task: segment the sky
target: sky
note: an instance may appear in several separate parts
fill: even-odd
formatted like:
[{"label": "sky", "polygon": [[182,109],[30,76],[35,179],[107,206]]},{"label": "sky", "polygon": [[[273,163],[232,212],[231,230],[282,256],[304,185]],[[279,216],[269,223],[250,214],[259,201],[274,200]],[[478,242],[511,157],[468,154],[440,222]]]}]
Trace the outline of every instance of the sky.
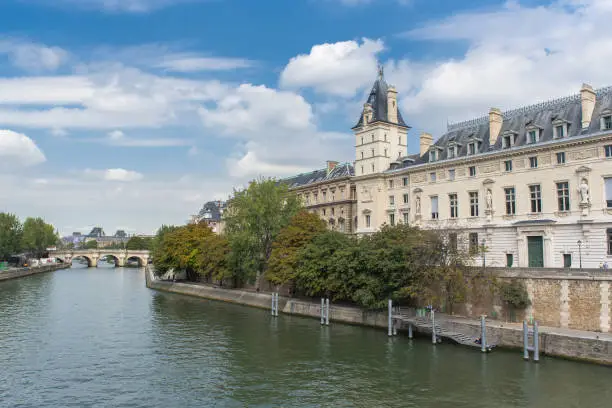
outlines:
[{"label": "sky", "polygon": [[584,82],[597,88],[612,85],[612,0],[499,1],[495,0],[35,0],[1,0],[0,5],[0,211],[45,218],[64,235],[102,225],[108,235],[121,228],[131,233],[153,233],[162,224],[183,224],[209,200],[226,199],[232,191],[258,176],[283,177],[324,167],[326,160],[353,161],[355,153],[351,127],[356,123],[381,63],[387,81],[398,89],[402,116],[411,127],[407,153],[417,153],[419,133],[426,131],[440,138],[449,123],[485,116],[491,106],[505,110],[577,93]]}]

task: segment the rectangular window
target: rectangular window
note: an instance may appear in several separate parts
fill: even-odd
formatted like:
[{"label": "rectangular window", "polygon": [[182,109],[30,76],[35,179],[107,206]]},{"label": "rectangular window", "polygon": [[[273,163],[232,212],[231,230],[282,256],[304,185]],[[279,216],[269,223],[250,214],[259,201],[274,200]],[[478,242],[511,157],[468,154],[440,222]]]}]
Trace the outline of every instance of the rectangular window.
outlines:
[{"label": "rectangular window", "polygon": [[541,189],[541,185],[531,185],[530,187],[529,185],[530,192],[530,196],[531,212],[534,213],[541,213],[542,211]]},{"label": "rectangular window", "polygon": [[474,166],[470,166],[469,169],[469,173],[470,177],[475,177],[476,175],[476,167]]},{"label": "rectangular window", "polygon": [[605,147],[604,145],[605,157],[610,158],[612,157],[612,145],[606,145]]},{"label": "rectangular window", "polygon": [[438,205],[438,196],[432,196],[431,199],[431,218],[433,219],[437,219],[439,218]]},{"label": "rectangular window", "polygon": [[570,209],[569,182],[560,182],[556,184],[557,188],[558,206],[558,211],[569,211]]},{"label": "rectangular window", "polygon": [[402,180],[403,182],[403,186],[408,186],[408,177],[404,177]]},{"label": "rectangular window", "polygon": [[604,178],[605,185],[606,201],[606,207],[610,209],[611,207],[612,209],[612,178]]},{"label": "rectangular window", "polygon": [[571,268],[572,264],[572,258],[571,254],[563,254],[563,260],[564,268]]},{"label": "rectangular window", "polygon": [[371,216],[369,215],[365,215],[365,222],[366,228],[370,228],[371,224]]},{"label": "rectangular window", "polygon": [[536,168],[538,167],[538,163],[537,156],[534,156],[529,158],[530,163],[530,167],[532,168]]},{"label": "rectangular window", "polygon": [[449,246],[452,251],[457,251],[457,250],[458,244],[457,246],[458,238],[457,233],[449,233]]},{"label": "rectangular window", "polygon": [[470,201],[470,216],[473,217],[477,217],[479,214],[478,192],[471,192],[469,193]]},{"label": "rectangular window", "polygon": [[409,213],[403,213],[403,223],[407,225],[408,223],[409,225]]},{"label": "rectangular window", "polygon": [[565,152],[558,152],[557,154],[556,152],[557,164],[565,164],[566,160]]},{"label": "rectangular window", "polygon": [[449,194],[450,215],[450,218],[458,218],[458,198],[457,194]]},{"label": "rectangular window", "polygon": [[602,128],[603,130],[607,130],[612,129],[612,116],[606,116],[602,118]]},{"label": "rectangular window", "polygon": [[506,212],[507,215],[515,215],[516,213],[516,201],[515,188],[513,187],[509,187],[504,189],[505,194]]},{"label": "rectangular window", "polygon": [[404,204],[408,204],[409,202],[409,194],[405,193],[404,195],[403,193],[403,202]]},{"label": "rectangular window", "polygon": [[389,214],[389,222],[391,226],[394,226],[395,224],[395,214]]},{"label": "rectangular window", "polygon": [[612,255],[612,229],[608,229],[607,232],[608,251],[608,255]]},{"label": "rectangular window", "polygon": [[390,196],[389,197],[389,205],[393,206],[395,204],[394,200],[394,196],[392,195]]},{"label": "rectangular window", "polygon": [[503,142],[503,148],[510,148],[512,145],[511,140],[511,136],[509,135],[505,135],[502,140]]},{"label": "rectangular window", "polygon": [[332,208],[331,211],[331,215],[334,216],[335,214],[335,208]]},{"label": "rectangular window", "polygon": [[448,171],[449,175],[449,180],[451,181],[455,180],[455,170],[453,169],[451,169]]},{"label": "rectangular window", "polygon": [[513,167],[512,160],[506,160],[504,163],[505,167],[505,171],[507,172],[511,172],[513,169]]},{"label": "rectangular window", "polygon": [[394,185],[394,180],[390,180],[388,181],[389,185],[389,188],[392,189],[393,189]]},{"label": "rectangular window", "polygon": [[437,151],[435,150],[431,150],[429,154],[430,156],[430,162],[435,162],[437,159]]},{"label": "rectangular window", "polygon": [[506,254],[506,266],[508,267],[512,267],[513,265],[513,254]]},{"label": "rectangular window", "polygon": [[475,143],[469,143],[468,146],[468,154],[470,155],[474,155],[476,151]]},{"label": "rectangular window", "polygon": [[528,132],[528,142],[532,144],[537,142],[538,131],[536,130],[532,130]]},{"label": "rectangular window", "polygon": [[448,148],[448,158],[451,159],[455,157],[455,146],[452,146]]},{"label": "rectangular window", "polygon": [[478,253],[479,249],[478,237],[478,233],[469,233],[469,253],[474,254]]},{"label": "rectangular window", "polygon": [[315,193],[314,195],[314,199],[315,203],[318,203],[318,193]]},{"label": "rectangular window", "polygon": [[322,213],[325,217],[326,213],[326,209],[322,209]]},{"label": "rectangular window", "polygon": [[431,182],[435,182],[436,180],[436,174],[435,172],[431,172],[430,175],[430,180]]},{"label": "rectangular window", "polygon": [[563,138],[565,135],[565,126],[563,125],[559,125],[555,127],[555,138]]},{"label": "rectangular window", "polygon": [[327,200],[327,193],[325,192],[323,192],[322,195],[323,202],[326,202]]}]

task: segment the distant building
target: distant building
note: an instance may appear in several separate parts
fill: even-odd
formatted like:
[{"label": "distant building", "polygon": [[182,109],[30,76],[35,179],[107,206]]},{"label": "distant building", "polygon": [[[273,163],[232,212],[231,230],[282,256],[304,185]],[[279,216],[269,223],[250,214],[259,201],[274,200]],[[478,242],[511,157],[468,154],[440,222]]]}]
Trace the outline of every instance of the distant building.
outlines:
[{"label": "distant building", "polygon": [[227,207],[227,203],[222,201],[210,201],[204,204],[204,205],[198,214],[191,217],[190,223],[194,224],[205,223],[217,234],[223,232],[223,225],[222,216]]}]

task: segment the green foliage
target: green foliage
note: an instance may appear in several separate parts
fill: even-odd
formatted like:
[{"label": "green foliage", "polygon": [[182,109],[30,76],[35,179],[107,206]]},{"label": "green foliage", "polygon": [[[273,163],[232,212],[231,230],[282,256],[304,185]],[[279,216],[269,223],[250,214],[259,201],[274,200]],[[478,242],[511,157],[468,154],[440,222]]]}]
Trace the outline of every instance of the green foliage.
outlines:
[{"label": "green foliage", "polygon": [[42,218],[27,218],[23,226],[22,245],[23,249],[31,253],[36,257],[42,257],[48,247],[57,245],[59,239],[53,226],[49,224],[46,224]]},{"label": "green foliage", "polygon": [[499,284],[500,295],[503,301],[507,303],[511,307],[515,309],[522,310],[528,307],[531,303],[524,283],[518,280],[514,279],[508,282],[503,282]]},{"label": "green foliage", "polygon": [[150,250],[151,248],[151,244],[153,239],[145,237],[141,237],[135,236],[129,239],[125,246],[127,250]]},{"label": "green foliage", "polygon": [[236,273],[236,280],[244,282],[258,276],[266,270],[272,250],[272,244],[282,228],[288,225],[290,220],[301,208],[300,202],[295,195],[289,191],[286,185],[277,183],[274,179],[259,179],[251,182],[246,190],[235,191],[233,196],[224,215],[225,230],[231,249],[229,260],[232,272]]},{"label": "green foliage", "polygon": [[83,244],[83,249],[97,249],[98,247],[98,242],[95,240],[89,240]]},{"label": "green foliage", "polygon": [[293,217],[288,225],[280,231],[276,239],[273,243],[267,271],[265,276],[267,280],[274,284],[282,285],[295,279],[300,250],[306,245],[311,242],[314,237],[326,231],[326,227],[325,222],[316,215],[305,211],[301,211]]},{"label": "green foliage", "polygon": [[0,260],[6,260],[11,256],[21,252],[22,226],[16,215],[7,213],[0,213]]}]

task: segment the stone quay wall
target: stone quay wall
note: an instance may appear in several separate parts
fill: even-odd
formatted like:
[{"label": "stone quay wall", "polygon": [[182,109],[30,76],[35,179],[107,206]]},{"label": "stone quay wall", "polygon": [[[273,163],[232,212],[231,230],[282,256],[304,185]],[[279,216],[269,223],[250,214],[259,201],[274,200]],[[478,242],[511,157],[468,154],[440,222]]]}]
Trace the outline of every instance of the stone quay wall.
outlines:
[{"label": "stone quay wall", "polygon": [[[612,334],[606,334],[582,331],[540,327],[540,349],[543,354],[612,366]],[[226,289],[198,284],[180,283],[155,279],[151,268],[147,268],[145,274],[147,287],[162,291],[239,304],[270,310],[272,297],[270,293],[258,293],[233,289]],[[330,322],[351,324],[388,329],[387,311],[369,311],[357,307],[341,306],[330,304]],[[510,324],[494,321],[487,321],[487,337],[490,343],[502,348],[521,349],[523,344],[522,326],[518,324]],[[320,319],[320,302],[297,300],[285,297],[279,297],[279,312],[289,314]],[[467,318],[458,318],[447,316],[443,325],[449,329],[470,335],[475,338],[480,336],[480,321]],[[400,331],[405,331],[408,327],[399,327]]]},{"label": "stone quay wall", "polygon": [[0,281],[9,280],[42,273],[52,272],[57,270],[69,268],[71,264],[50,264],[36,267],[24,268],[11,269],[3,271],[0,271]]},{"label": "stone quay wall", "polygon": [[[612,312],[611,303],[611,295],[612,271],[595,269],[585,270],[541,268],[487,268],[487,272],[490,273],[501,281],[518,280],[524,282],[531,304],[526,310],[514,312],[516,321],[532,318],[544,326],[606,333],[610,333]],[[455,313],[469,317],[477,317],[483,314],[502,320],[509,320],[510,311],[498,295],[489,290],[478,290],[478,294],[468,294],[466,302],[453,309]]]}]

